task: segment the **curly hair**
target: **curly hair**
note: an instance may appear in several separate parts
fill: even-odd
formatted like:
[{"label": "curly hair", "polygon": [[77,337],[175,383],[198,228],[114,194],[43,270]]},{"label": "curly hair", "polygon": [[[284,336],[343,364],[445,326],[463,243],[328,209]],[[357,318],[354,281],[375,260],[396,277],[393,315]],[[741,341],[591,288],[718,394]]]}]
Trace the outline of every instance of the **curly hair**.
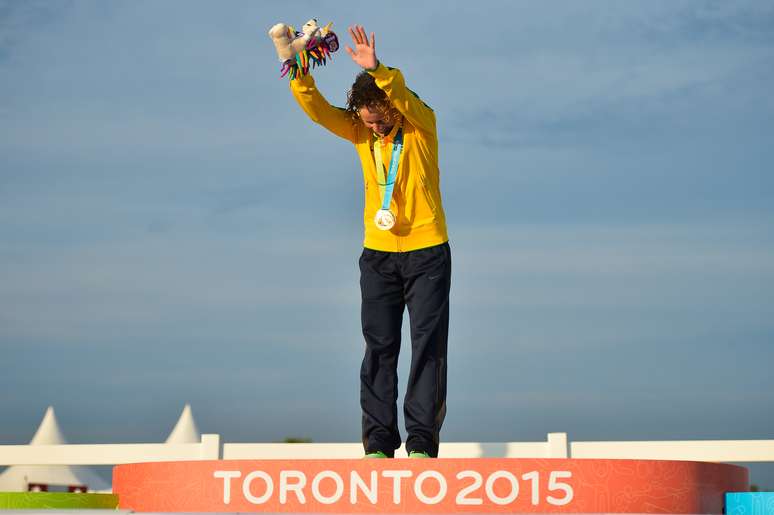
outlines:
[{"label": "curly hair", "polygon": [[346,110],[354,120],[359,120],[359,110],[363,107],[374,107],[377,109],[386,111],[390,109],[391,105],[384,91],[377,86],[373,77],[364,70],[356,78],[347,96],[347,106]]}]

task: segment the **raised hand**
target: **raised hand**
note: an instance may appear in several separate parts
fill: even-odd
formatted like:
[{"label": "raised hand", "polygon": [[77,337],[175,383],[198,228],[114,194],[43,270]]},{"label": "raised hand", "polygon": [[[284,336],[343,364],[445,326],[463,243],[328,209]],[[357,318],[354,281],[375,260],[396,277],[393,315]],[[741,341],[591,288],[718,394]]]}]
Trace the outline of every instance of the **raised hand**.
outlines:
[{"label": "raised hand", "polygon": [[345,49],[355,63],[365,69],[375,69],[378,63],[375,51],[375,37],[373,31],[370,35],[370,43],[363,26],[356,25],[355,27],[349,27],[349,32],[352,38],[355,48],[354,50],[348,46]]}]

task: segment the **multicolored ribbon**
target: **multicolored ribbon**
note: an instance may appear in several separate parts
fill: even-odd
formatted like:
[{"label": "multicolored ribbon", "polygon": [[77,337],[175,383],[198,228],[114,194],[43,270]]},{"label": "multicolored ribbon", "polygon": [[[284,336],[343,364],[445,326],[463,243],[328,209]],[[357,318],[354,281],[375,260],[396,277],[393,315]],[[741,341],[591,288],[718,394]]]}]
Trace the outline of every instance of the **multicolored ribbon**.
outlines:
[{"label": "multicolored ribbon", "polygon": [[403,137],[402,128],[399,128],[393,140],[391,157],[389,167],[389,171],[385,178],[385,171],[381,151],[381,144],[377,141],[374,146],[374,151],[377,175],[377,180],[379,187],[380,194],[383,198],[382,205],[382,210],[389,210],[391,200],[392,196],[403,144]]},{"label": "multicolored ribbon", "polygon": [[288,74],[290,80],[302,77],[309,73],[310,68],[326,65],[328,59],[332,59],[332,53],[337,51],[339,47],[338,39],[335,33],[329,31],[325,36],[312,38],[307,44],[305,49],[297,54],[295,59],[289,59],[284,62],[281,69],[281,78]]}]

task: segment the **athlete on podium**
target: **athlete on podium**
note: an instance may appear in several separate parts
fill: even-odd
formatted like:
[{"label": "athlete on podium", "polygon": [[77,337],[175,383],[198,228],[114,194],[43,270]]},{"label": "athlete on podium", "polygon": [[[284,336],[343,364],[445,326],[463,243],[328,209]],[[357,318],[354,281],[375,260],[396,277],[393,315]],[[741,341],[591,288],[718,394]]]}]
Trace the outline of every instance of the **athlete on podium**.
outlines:
[{"label": "athlete on podium", "polygon": [[368,38],[362,25],[348,28],[355,48],[345,47],[354,63],[363,68],[349,92],[346,110],[331,106],[319,92],[311,75],[304,75],[290,81],[290,88],[299,105],[313,121],[352,143],[360,158],[365,188],[364,223],[365,227],[364,248],[360,257],[361,320],[366,346],[360,374],[363,442],[366,457],[393,457],[401,442],[397,421],[397,370],[403,312],[408,307],[412,345],[410,372],[403,406],[407,433],[406,448],[410,457],[437,457],[440,432],[446,410],[447,351],[451,257],[439,184],[438,145],[435,114],[417,95],[407,88],[401,70],[386,66],[377,60],[374,33]]}]

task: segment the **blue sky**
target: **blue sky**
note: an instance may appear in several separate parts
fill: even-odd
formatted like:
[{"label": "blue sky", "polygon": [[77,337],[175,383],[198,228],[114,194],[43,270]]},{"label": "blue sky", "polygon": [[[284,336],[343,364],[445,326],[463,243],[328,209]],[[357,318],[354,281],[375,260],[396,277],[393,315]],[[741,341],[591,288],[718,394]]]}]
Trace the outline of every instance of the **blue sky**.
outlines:
[{"label": "blue sky", "polygon": [[[275,441],[294,434],[325,442],[359,440],[358,370],[361,353],[357,259],[362,245],[362,178],[352,146],[309,122],[293,102],[266,31],[276,22],[331,21],[344,42],[346,26],[359,22],[377,34],[377,52],[382,62],[402,69],[411,88],[436,110],[439,127],[442,185],[453,255],[448,417],[441,437],[451,441],[525,441],[563,430],[574,440],[698,439],[771,439],[774,419],[774,142],[770,125],[774,116],[774,7],[767,1],[596,1],[584,2],[399,2],[395,7],[347,2],[0,1],[0,442],[27,442],[48,405],[54,405],[66,434],[72,442],[159,441],[166,437],[186,401],[191,403],[200,428],[232,442]],[[342,105],[357,69],[342,50],[328,67],[314,71],[319,86],[331,102]],[[774,465],[753,467],[753,480],[774,487]],[[400,375],[407,376],[407,348]]]}]

